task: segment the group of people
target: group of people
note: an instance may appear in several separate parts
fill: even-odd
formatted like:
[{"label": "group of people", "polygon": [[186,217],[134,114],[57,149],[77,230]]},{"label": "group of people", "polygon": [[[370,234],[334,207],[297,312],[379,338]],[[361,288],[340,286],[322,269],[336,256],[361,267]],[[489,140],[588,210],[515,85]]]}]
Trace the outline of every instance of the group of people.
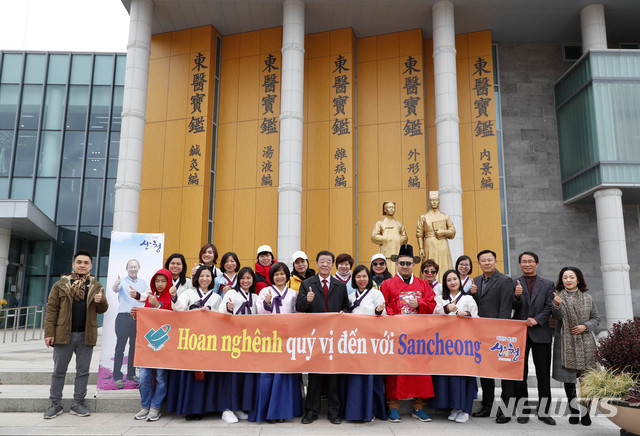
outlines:
[{"label": "group of people", "polygon": [[[480,317],[525,320],[527,327],[523,380],[517,381],[502,380],[502,402],[527,400],[528,356],[532,352],[538,384],[537,417],[546,424],[556,425],[549,413],[550,401],[551,350],[553,336],[553,378],[563,382],[570,404],[570,423],[590,425],[590,416],[575,403],[577,376],[595,365],[595,339],[593,333],[599,322],[598,310],[588,293],[582,272],[574,267],[562,268],[556,284],[537,275],[539,260],[534,252],[524,252],[518,257],[523,274],[515,280],[498,271],[496,254],[488,249],[476,255],[481,274],[471,279],[472,261],[469,256],[458,257],[454,268],[442,273],[442,283],[438,283],[439,266],[432,258],[420,263],[411,245],[403,244],[392,258],[397,274],[389,273],[386,255],[374,254],[370,266],[356,265],[351,255],[320,251],[315,257],[316,274],[303,250],[292,254],[293,269],[276,260],[270,246],[259,246],[254,268],[242,267],[235,252],[224,253],[217,268],[218,251],[213,244],[206,244],[199,253],[200,262],[188,272],[184,255],[174,252],[152,278],[147,290],[137,279],[139,264],[134,258],[127,263],[127,277],[114,283],[120,306],[116,324],[117,338],[114,373],[116,387],[123,386],[122,362],[125,345],[129,341],[129,362],[125,381],[139,382],[142,409],[134,416],[138,420],[158,421],[162,403],[166,398],[167,410],[196,421],[211,412],[221,412],[224,422],[250,421],[276,423],[302,416],[302,424],[310,424],[318,418],[322,394],[327,396],[329,422],[339,425],[343,419],[351,421],[370,421],[377,418],[400,423],[399,399],[413,399],[412,417],[424,422],[432,421],[425,408],[451,410],[448,419],[460,423],[468,421],[477,391],[476,378],[463,376],[407,375],[308,374],[305,402],[301,374],[177,371],[139,367],[139,379],[133,366],[136,310],[141,306],[167,310],[211,310],[232,315],[343,312],[376,316],[423,314],[438,314],[456,317]],[[83,250],[74,255],[73,272],[54,284],[48,299],[45,323],[45,345],[54,345],[54,368],[50,395],[51,405],[44,418],[53,418],[61,413],[62,388],[69,360],[75,352],[77,370],[72,413],[82,416],[90,414],[84,402],[92,350],[97,338],[96,316],[109,308],[102,287],[91,274],[91,256]],[[482,408],[473,417],[492,417],[495,379],[481,378]],[[496,423],[506,423],[512,419],[497,408]],[[529,415],[518,412],[517,422],[525,424]],[[412,274],[416,264],[420,264],[420,278]]]}]

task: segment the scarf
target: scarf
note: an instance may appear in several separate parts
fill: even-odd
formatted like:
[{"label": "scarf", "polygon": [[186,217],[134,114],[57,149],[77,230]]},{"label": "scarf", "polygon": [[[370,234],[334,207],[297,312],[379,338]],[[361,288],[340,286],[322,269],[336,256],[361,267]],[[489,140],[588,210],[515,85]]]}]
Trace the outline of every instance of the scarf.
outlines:
[{"label": "scarf", "polygon": [[86,282],[90,276],[89,274],[84,275],[80,275],[75,272],[71,274],[71,294],[72,298],[76,301],[80,301],[85,299]]},{"label": "scarf", "polygon": [[596,362],[595,358],[596,346],[595,338],[592,332],[587,330],[578,335],[571,334],[571,328],[583,324],[590,319],[590,315],[593,303],[591,298],[583,292],[577,290],[573,292],[564,289],[557,294],[563,299],[561,306],[563,313],[563,322],[561,333],[562,364],[567,369],[573,371],[581,372],[595,366]]},{"label": "scarf", "polygon": [[275,308],[275,313],[280,314],[280,307],[282,306],[284,298],[285,298],[289,289],[287,286],[281,295],[276,287],[272,285],[271,287],[275,293],[274,297],[272,292],[272,297],[271,308],[264,302],[264,309],[273,313]]},{"label": "scarf", "polygon": [[448,303],[444,305],[444,310],[445,314],[449,314],[450,312],[448,308],[448,304],[453,303],[457,306],[459,301],[464,294],[464,292],[460,289],[456,298],[454,299],[451,298],[451,296],[449,296],[448,301]]},{"label": "scarf", "polygon": [[235,313],[237,314],[248,315],[252,314],[251,308],[252,306],[252,294],[249,292],[246,293],[241,289],[237,291],[245,300]]},{"label": "scarf", "polygon": [[361,295],[359,290],[354,291],[356,292],[356,298],[353,304],[350,308],[350,311],[352,311],[360,305],[362,301],[366,296],[369,293],[370,289],[368,289],[363,293]]},{"label": "scarf", "polygon": [[209,299],[213,294],[212,290],[208,290],[207,293],[203,294],[199,287],[196,289],[199,299],[200,300],[198,300],[189,306],[189,310],[199,309],[205,307],[207,302]]},{"label": "scarf", "polygon": [[351,279],[351,274],[350,272],[346,274],[342,274],[338,271],[336,271],[335,277],[341,281],[343,283],[347,284]]}]

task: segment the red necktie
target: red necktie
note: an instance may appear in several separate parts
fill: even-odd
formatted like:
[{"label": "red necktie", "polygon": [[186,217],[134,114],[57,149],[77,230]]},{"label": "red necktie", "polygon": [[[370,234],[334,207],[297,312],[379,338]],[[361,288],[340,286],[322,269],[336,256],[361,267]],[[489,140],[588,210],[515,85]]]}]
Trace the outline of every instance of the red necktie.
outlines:
[{"label": "red necktie", "polygon": [[325,295],[325,312],[328,312],[328,297],[329,289],[327,283],[327,279],[323,280],[323,291]]}]

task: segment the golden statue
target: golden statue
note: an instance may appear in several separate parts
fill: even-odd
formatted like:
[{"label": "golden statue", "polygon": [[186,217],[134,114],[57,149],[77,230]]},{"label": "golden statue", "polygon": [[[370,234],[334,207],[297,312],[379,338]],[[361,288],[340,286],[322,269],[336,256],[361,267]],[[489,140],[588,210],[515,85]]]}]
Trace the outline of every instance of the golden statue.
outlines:
[{"label": "golden statue", "polygon": [[453,223],[449,215],[442,213],[439,209],[439,199],[438,192],[429,192],[429,211],[418,219],[416,234],[418,241],[420,258],[424,259],[433,259],[439,266],[438,281],[442,281],[442,275],[448,270],[453,268],[451,255],[447,239],[454,239],[456,232]]},{"label": "golden statue", "polygon": [[396,267],[394,262],[390,261],[390,257],[398,253],[401,245],[407,243],[408,239],[404,225],[394,218],[396,207],[396,203],[391,201],[385,201],[382,206],[384,217],[375,224],[371,238],[372,242],[379,245],[379,252],[387,258],[387,265],[389,272],[394,276],[396,272]]}]

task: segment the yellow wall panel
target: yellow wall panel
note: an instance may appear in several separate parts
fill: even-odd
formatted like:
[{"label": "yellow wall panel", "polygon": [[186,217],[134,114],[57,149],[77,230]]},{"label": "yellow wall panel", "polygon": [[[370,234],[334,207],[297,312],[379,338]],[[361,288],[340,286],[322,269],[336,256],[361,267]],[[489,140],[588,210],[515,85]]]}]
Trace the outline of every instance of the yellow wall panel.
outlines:
[{"label": "yellow wall panel", "polygon": [[376,37],[368,37],[366,38],[360,38],[356,40],[357,49],[358,63],[362,63],[366,62],[375,61],[377,58],[377,42]]},{"label": "yellow wall panel", "polygon": [[278,202],[278,196],[277,187],[273,188],[260,188],[256,194],[256,212],[259,219],[255,221],[255,233],[254,248],[253,255],[259,245],[267,244],[277,251],[277,224]]},{"label": "yellow wall panel", "polygon": [[[409,55],[414,55],[422,51],[422,29],[416,29],[412,30],[398,33],[399,53],[399,57],[405,57]],[[422,62],[416,67],[422,71]]]},{"label": "yellow wall panel", "polygon": [[330,117],[330,99],[331,91],[329,61],[329,57],[315,57],[308,60],[308,66],[309,100],[314,103],[309,105],[307,114],[308,122],[327,121]]},{"label": "yellow wall panel", "polygon": [[[465,192],[463,189],[462,198],[463,216],[464,238],[464,252],[471,257],[474,263],[476,262],[476,255],[480,250],[477,241],[479,229],[476,226],[476,204],[475,191],[470,190]],[[477,268],[475,264],[473,268]]]},{"label": "yellow wall panel", "polygon": [[216,191],[233,189],[235,185],[236,171],[236,157],[235,148],[227,144],[236,144],[237,124],[232,122],[231,124],[222,124],[218,131],[218,148],[216,158]]},{"label": "yellow wall panel", "polygon": [[[212,50],[212,53],[215,46],[215,33],[211,26],[203,26],[190,29],[191,33],[190,46],[190,52],[194,53]],[[214,43],[212,46],[212,37]]]},{"label": "yellow wall panel", "polygon": [[250,32],[242,33],[240,37],[240,57],[255,56],[261,54],[260,38],[261,40],[261,31],[254,31]]},{"label": "yellow wall panel", "polygon": [[346,28],[330,32],[330,55],[334,57],[340,54],[351,53],[353,52],[354,42],[353,30],[350,28]]},{"label": "yellow wall panel", "polygon": [[[327,230],[329,227],[329,207],[327,207],[329,203],[329,190],[324,189],[320,190],[313,190],[307,191],[307,214],[305,219],[307,232],[307,245],[303,248],[310,258],[315,259],[315,255],[318,251],[326,249],[330,247],[329,242],[329,233]],[[314,265],[313,259],[309,264]]]},{"label": "yellow wall panel", "polygon": [[146,112],[147,122],[162,121],[166,119],[167,111],[167,96],[166,91],[169,81],[170,58],[166,58],[150,59],[149,71],[148,88]]},{"label": "yellow wall panel", "polygon": [[401,89],[399,63],[399,58],[389,58],[378,61],[378,122],[383,123],[396,122],[401,120],[401,112],[400,101]]},{"label": "yellow wall panel", "polygon": [[170,85],[168,89],[167,112],[167,119],[172,120],[185,119],[190,111],[189,101],[189,87],[191,73],[190,72],[190,56],[186,54],[171,57],[169,80]]},{"label": "yellow wall panel", "polygon": [[235,153],[235,181],[234,183],[235,189],[242,189],[255,188],[257,184],[257,179],[259,176],[259,168],[257,168],[257,145],[258,141],[257,134],[257,121],[248,121],[237,123],[237,135]]},{"label": "yellow wall panel", "polygon": [[164,163],[164,176],[162,182],[162,188],[170,188],[182,186],[183,175],[185,170],[184,166],[185,156],[183,145],[185,144],[186,124],[185,120],[173,120],[166,123]]},{"label": "yellow wall panel", "polygon": [[281,52],[282,44],[282,27],[274,27],[274,28],[262,30],[260,33],[260,37],[261,41],[260,44],[262,53],[268,52],[279,53]]},{"label": "yellow wall panel", "polygon": [[487,30],[468,34],[469,56],[492,56],[492,45],[491,32]]},{"label": "yellow wall panel", "polygon": [[376,37],[377,47],[377,56],[378,60],[381,60],[391,58],[395,58],[399,56],[399,37],[397,33],[388,34],[382,35]]},{"label": "yellow wall panel", "polygon": [[172,32],[171,49],[171,56],[173,57],[184,54],[188,54],[190,50],[190,39],[191,33],[190,29],[185,29],[187,30],[183,30]]},{"label": "yellow wall panel", "polygon": [[437,150],[436,131],[436,127],[434,126],[432,127],[427,127],[426,131],[427,141],[427,163],[428,167],[427,176],[428,190],[438,190],[437,167]]},{"label": "yellow wall panel", "polygon": [[161,205],[162,191],[161,189],[146,189],[141,191],[140,196],[139,211],[140,209],[138,231],[144,233],[155,233],[160,232],[160,219],[161,213],[160,209]]},{"label": "yellow wall panel", "polygon": [[[457,61],[468,58],[469,54],[468,53],[468,34],[461,34],[455,36],[456,55]],[[434,40],[430,40],[431,42]]]},{"label": "yellow wall panel", "polygon": [[[462,186],[463,192],[475,190],[475,181],[473,175],[475,170],[474,168],[475,158],[474,160],[473,135],[471,125],[470,123],[465,123],[460,125],[459,133],[460,135],[460,157],[462,180]],[[465,239],[466,237],[466,230],[465,232]]]},{"label": "yellow wall panel", "polygon": [[162,187],[163,172],[164,164],[165,132],[165,123],[147,123],[145,127],[145,144],[147,144],[143,149],[143,160],[141,182],[143,187],[149,189],[154,189]]},{"label": "yellow wall panel", "polygon": [[[233,247],[233,233],[234,203],[237,195],[239,197],[241,196],[233,190],[220,190],[216,189],[215,198],[214,221],[214,227],[213,242],[219,250],[226,250]],[[246,191],[238,191],[246,195],[248,195]],[[251,200],[255,197],[250,196]]]},{"label": "yellow wall panel", "polygon": [[378,130],[377,126],[360,126],[358,130],[358,158],[357,165],[360,170],[358,173],[358,189],[359,195],[366,192],[372,192],[377,193],[379,184],[378,180],[381,175],[384,177],[386,172],[381,174],[376,170],[378,166]]},{"label": "yellow wall panel", "polygon": [[[221,80],[220,85],[219,120],[219,124],[237,122],[238,118],[239,73],[239,58],[221,61],[221,77],[225,78]],[[224,49],[221,51],[224,53]]]},{"label": "yellow wall panel", "polygon": [[329,32],[322,32],[320,33],[311,34],[306,36],[305,47],[305,54],[309,59],[313,59],[319,57],[326,57],[331,54],[330,50],[331,38]]},{"label": "yellow wall panel", "polygon": [[[160,232],[165,233],[165,251],[169,253],[178,251],[180,244],[180,231],[175,230],[181,228],[182,209],[175,206],[182,204],[182,188],[166,188],[162,190],[161,203]],[[156,209],[154,213],[160,212]]]},{"label": "yellow wall panel", "polygon": [[190,253],[197,254],[201,247],[201,236],[203,232],[203,225],[207,222],[206,215],[207,211],[205,207],[206,204],[202,201],[203,194],[205,187],[182,188],[182,208],[183,212],[180,218],[181,222],[180,241],[179,247],[175,250],[180,250],[181,253]]},{"label": "yellow wall panel", "polygon": [[165,57],[169,57],[171,53],[171,33],[155,34],[151,40],[151,48],[150,59],[156,59]]},{"label": "yellow wall panel", "polygon": [[415,254],[418,255],[418,244],[416,234],[416,230],[419,217],[427,212],[427,196],[425,190],[403,190],[402,197],[402,215],[403,220],[401,220],[405,226],[409,241],[409,244],[413,245],[415,250]]},{"label": "yellow wall panel", "polygon": [[371,236],[374,225],[381,218],[382,202],[380,199],[380,194],[377,190],[372,192],[362,192],[358,194],[358,221],[359,225],[358,229],[359,253],[359,258],[358,263],[364,264],[370,266],[370,257],[378,251],[377,246],[371,242]]},{"label": "yellow wall panel", "polygon": [[500,200],[499,191],[476,191],[476,224],[478,231],[477,236],[478,246],[479,250],[488,249],[495,251],[497,253],[498,261],[503,261],[502,236],[501,226],[495,223],[500,223]]},{"label": "yellow wall panel", "polygon": [[327,247],[330,247],[336,255],[343,252],[349,253],[353,256],[355,253],[355,237],[354,230],[355,214],[353,191],[352,187],[347,189],[330,189],[328,208],[329,208],[329,242]]},{"label": "yellow wall panel", "polygon": [[458,99],[458,115],[461,124],[465,123],[469,123],[473,121],[471,107],[472,109],[471,90],[469,75],[468,62],[457,62],[457,77]]},{"label": "yellow wall panel", "polygon": [[328,189],[330,185],[329,173],[330,169],[329,153],[330,147],[330,140],[328,132],[331,123],[327,122],[308,123],[307,126],[308,131],[307,162],[309,166],[303,169],[303,178],[307,179],[307,190]]},{"label": "yellow wall panel", "polygon": [[[358,126],[378,124],[378,97],[377,92],[378,88],[377,67],[377,61],[358,63],[358,116]],[[368,98],[361,98],[366,95]]]},{"label": "yellow wall panel", "polygon": [[401,148],[401,128],[399,123],[378,124],[378,171],[380,175],[378,189],[381,191],[402,189],[403,168],[403,164]]},{"label": "yellow wall panel", "polygon": [[[256,209],[256,188],[242,190],[237,190],[232,203],[223,206],[226,211],[226,216],[225,220],[233,220],[233,236],[232,243],[226,246],[225,250],[232,250],[237,253],[242,253],[243,259],[241,263],[247,266],[254,267],[256,250],[258,246],[255,237],[255,223],[260,221],[263,212],[269,216],[271,209],[265,210]],[[275,245],[272,249],[276,250]]]},{"label": "yellow wall panel", "polygon": [[260,62],[260,56],[240,57],[238,76],[239,80],[238,107],[238,121],[255,120],[259,118],[259,111],[260,107],[258,103],[260,90],[259,88],[261,67]]},{"label": "yellow wall panel", "polygon": [[240,44],[241,34],[235,34],[222,37],[221,60],[221,65],[224,65],[224,61],[231,59],[236,59],[240,57]]}]

